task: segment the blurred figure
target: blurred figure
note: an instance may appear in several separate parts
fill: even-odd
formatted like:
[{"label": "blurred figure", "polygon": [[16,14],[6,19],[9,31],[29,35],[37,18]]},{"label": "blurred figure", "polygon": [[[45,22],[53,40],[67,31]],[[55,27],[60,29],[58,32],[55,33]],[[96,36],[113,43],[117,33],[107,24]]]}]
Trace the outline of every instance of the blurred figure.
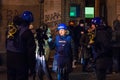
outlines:
[{"label": "blurred figure", "polygon": [[[69,21],[68,30],[69,31],[69,34],[72,37],[72,39],[74,42],[75,43],[75,39],[76,39],[76,34],[75,33],[76,32],[76,24],[75,24],[75,21],[72,20]],[[76,62],[77,62],[77,58],[78,56],[76,54],[77,51],[76,51],[76,47],[74,46],[73,62],[72,62],[72,66],[73,68],[76,68]],[[75,45],[75,44],[74,44]]]},{"label": "blurred figure", "polygon": [[81,36],[80,40],[81,48],[80,55],[82,67],[82,71],[85,72],[91,71],[88,69],[92,68],[93,69],[92,60],[93,56],[92,53],[92,45],[94,44],[95,32],[94,33],[95,28],[91,25],[85,33]]},{"label": "blurred figure", "polygon": [[58,33],[55,38],[55,41],[51,40],[53,41],[49,41],[49,45],[50,44],[52,49],[56,48],[55,49],[55,51],[53,65],[53,72],[54,70],[57,74],[57,80],[69,80],[69,74],[72,70],[72,54],[74,46],[73,47],[73,42],[71,36],[67,35],[66,31],[67,33],[67,27],[66,25],[61,23],[62,24],[59,24],[57,28],[58,32]]},{"label": "blurred figure", "polygon": [[[74,34],[75,32],[75,36],[76,36],[74,41],[75,43],[75,50],[76,52],[75,51],[76,57],[76,59],[79,63],[81,60],[80,53],[81,47],[80,40],[82,35],[86,32],[85,27],[85,22],[82,18],[79,22],[79,24],[76,28]],[[79,49],[80,49],[80,50],[79,51]]]},{"label": "blurred figure", "polygon": [[48,38],[51,37],[52,39],[51,31],[49,27],[45,24],[43,24],[36,30],[37,34],[37,37],[36,37],[38,40],[40,45],[41,43],[41,46],[44,50],[45,57],[48,62],[50,50],[48,42]]},{"label": "blurred figure", "polygon": [[40,25],[40,26],[36,31],[36,39],[35,37],[37,46],[36,51],[36,58],[37,62],[36,67],[36,71],[38,74],[40,80],[41,80],[45,79],[43,78],[44,76],[44,72],[45,74],[49,80],[53,80],[51,75],[49,69],[47,62],[49,57],[49,51],[48,38],[52,37],[51,36],[50,32],[47,25],[45,24],[44,24]]},{"label": "blurred figure", "polygon": [[107,71],[109,67],[110,65],[111,67],[112,61],[112,56],[111,49],[112,51],[111,46],[111,39],[112,35],[111,32],[111,28],[102,24],[102,20],[100,17],[96,17],[92,19],[91,23],[95,26],[96,32],[96,33],[93,46],[93,52],[95,63],[96,69],[95,67],[97,80],[106,80],[106,77]]},{"label": "blurred figure", "polygon": [[[35,49],[36,47],[33,34],[32,33],[29,28],[30,23],[33,22],[33,14],[29,11],[25,11],[19,16],[15,16],[13,20],[13,23],[9,25],[8,24],[8,29],[6,33],[6,42],[7,58],[7,80],[28,80],[28,76],[30,75],[32,75],[31,76],[35,74]],[[29,71],[30,69],[30,73],[29,75],[28,75]]]},{"label": "blurred figure", "polygon": [[113,21],[113,33],[112,37],[113,47],[112,45],[113,49],[113,72],[117,73],[120,72],[120,15],[118,15],[116,20]]},{"label": "blurred figure", "polygon": [[74,35],[76,25],[75,22],[76,21],[70,20],[68,26],[69,34],[74,40],[75,37],[75,33]]}]

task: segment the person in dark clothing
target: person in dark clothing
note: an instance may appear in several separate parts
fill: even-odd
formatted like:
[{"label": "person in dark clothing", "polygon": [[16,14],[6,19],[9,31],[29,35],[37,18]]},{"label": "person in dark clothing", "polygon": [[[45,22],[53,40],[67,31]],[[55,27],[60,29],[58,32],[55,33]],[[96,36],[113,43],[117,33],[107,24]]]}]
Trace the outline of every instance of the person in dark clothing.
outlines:
[{"label": "person in dark clothing", "polygon": [[[94,42],[95,33],[94,35],[94,28],[93,30],[91,25],[86,32],[82,35],[80,39],[81,49],[81,54],[80,52],[81,56],[80,54],[81,59],[82,69],[83,72],[85,72],[88,71],[86,72],[91,71],[88,69],[92,68],[92,57],[93,59],[92,52],[92,45]],[[90,67],[90,65],[91,65],[91,66]]]},{"label": "person in dark clothing", "polygon": [[[75,31],[76,33],[76,26],[75,21],[71,20],[69,22],[68,28],[69,34],[72,38],[72,39],[74,42],[75,43],[76,36]],[[77,57],[78,57],[76,49],[78,47],[74,46],[74,50],[75,54],[74,52],[73,57],[72,67],[75,68],[76,68]],[[74,43],[74,45],[75,45],[75,44]]]},{"label": "person in dark clothing", "polygon": [[69,32],[69,34],[74,40],[75,37],[75,33],[74,35],[76,25],[75,22],[76,21],[70,20],[67,28],[68,28]]},{"label": "person in dark clothing", "polygon": [[[48,26],[45,24],[40,25],[40,28],[37,29],[36,32],[36,39],[35,37],[38,50],[37,48],[36,52],[36,58],[37,62],[36,67],[36,71],[38,74],[39,80],[43,80],[44,78],[43,79],[44,76],[44,72],[46,76],[47,76],[48,80],[53,80],[49,70],[48,63],[45,56],[45,48],[46,48],[45,44],[45,40],[49,40],[47,39],[52,36],[48,36],[47,35]],[[47,53],[46,55],[48,55]]]},{"label": "person in dark clothing", "polygon": [[75,58],[75,61],[78,62],[79,62],[80,58],[79,60],[78,54],[79,56],[79,50],[80,46],[79,42],[80,44],[80,40],[81,36],[85,33],[85,22],[82,18],[79,22],[79,25],[74,28],[74,35],[75,35],[73,40],[75,45],[75,56],[74,54]]},{"label": "person in dark clothing", "polygon": [[113,45],[112,44],[113,56],[113,72],[117,73],[120,72],[120,15],[118,15],[116,20],[113,21],[113,32],[111,33],[113,33],[112,37],[112,41]]},{"label": "person in dark clothing", "polygon": [[111,31],[113,30],[109,27],[102,24],[102,19],[100,17],[96,17],[92,19],[92,23],[95,25],[96,29],[96,33],[94,41],[93,50],[94,48],[94,56],[96,68],[96,74],[97,80],[106,80],[106,74],[108,73],[106,73],[110,65],[111,67],[112,63],[112,56],[111,49],[112,51],[111,46],[111,40],[112,36]]},{"label": "person in dark clothing", "polygon": [[[7,80],[28,80],[29,75],[32,76],[34,75],[35,71],[35,51],[36,47],[33,34],[29,28],[29,25],[32,21],[33,23],[33,14],[29,11],[25,11],[19,16],[15,16],[13,20],[13,24],[9,25],[8,24],[8,29],[6,33],[6,42],[7,58]],[[30,74],[29,72],[30,70]]]}]

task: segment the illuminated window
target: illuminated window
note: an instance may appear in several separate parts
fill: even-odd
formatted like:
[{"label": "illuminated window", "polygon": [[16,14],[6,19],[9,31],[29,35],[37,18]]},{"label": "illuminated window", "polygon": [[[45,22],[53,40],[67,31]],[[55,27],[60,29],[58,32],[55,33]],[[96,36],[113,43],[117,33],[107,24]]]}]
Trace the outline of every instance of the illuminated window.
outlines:
[{"label": "illuminated window", "polygon": [[72,17],[79,17],[80,15],[80,5],[71,5],[70,7],[70,11],[69,16]]},{"label": "illuminated window", "polygon": [[85,7],[85,18],[94,18],[94,7]]}]

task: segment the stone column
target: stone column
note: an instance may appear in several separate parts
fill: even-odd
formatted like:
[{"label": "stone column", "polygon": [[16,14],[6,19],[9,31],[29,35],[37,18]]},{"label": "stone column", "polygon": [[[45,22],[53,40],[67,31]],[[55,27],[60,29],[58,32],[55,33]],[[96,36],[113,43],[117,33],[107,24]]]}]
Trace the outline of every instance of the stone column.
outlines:
[{"label": "stone column", "polygon": [[100,9],[99,11],[100,7],[100,0],[95,0],[95,17],[98,16],[99,16],[99,13]]},{"label": "stone column", "polygon": [[108,20],[107,18],[108,24],[108,25],[112,26],[113,24],[113,20],[115,20],[117,15],[117,10],[116,12],[117,8],[117,7],[116,3],[117,5],[117,0],[108,0],[106,1],[107,5],[107,12]]}]

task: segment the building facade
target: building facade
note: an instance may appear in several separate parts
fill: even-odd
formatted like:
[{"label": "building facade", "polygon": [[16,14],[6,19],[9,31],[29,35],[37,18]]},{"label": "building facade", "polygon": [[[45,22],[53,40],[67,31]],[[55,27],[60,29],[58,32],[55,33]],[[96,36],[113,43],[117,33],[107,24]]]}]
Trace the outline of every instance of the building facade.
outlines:
[{"label": "building facade", "polygon": [[[2,53],[2,55],[6,52],[5,47],[5,34],[7,27],[8,24],[11,23],[12,20],[14,16],[20,14],[24,11],[28,10],[32,12],[34,16],[34,22],[33,24],[35,28],[38,28],[41,23],[46,23],[51,29],[53,33],[54,34],[56,27],[60,22],[68,24],[69,21],[72,20],[76,20],[74,21],[79,22],[80,19],[85,19],[85,8],[86,0],[0,0],[0,56]],[[116,20],[116,16],[120,14],[120,0],[94,0],[95,2],[94,3],[95,12],[94,16],[100,16],[104,18],[111,27],[112,25],[112,23],[115,18]],[[76,6],[77,4],[77,11],[79,11],[77,15],[77,17],[71,17],[70,14],[70,7],[72,6]],[[72,12],[71,15],[74,15]],[[89,0],[89,1],[93,1],[93,0]]]}]

